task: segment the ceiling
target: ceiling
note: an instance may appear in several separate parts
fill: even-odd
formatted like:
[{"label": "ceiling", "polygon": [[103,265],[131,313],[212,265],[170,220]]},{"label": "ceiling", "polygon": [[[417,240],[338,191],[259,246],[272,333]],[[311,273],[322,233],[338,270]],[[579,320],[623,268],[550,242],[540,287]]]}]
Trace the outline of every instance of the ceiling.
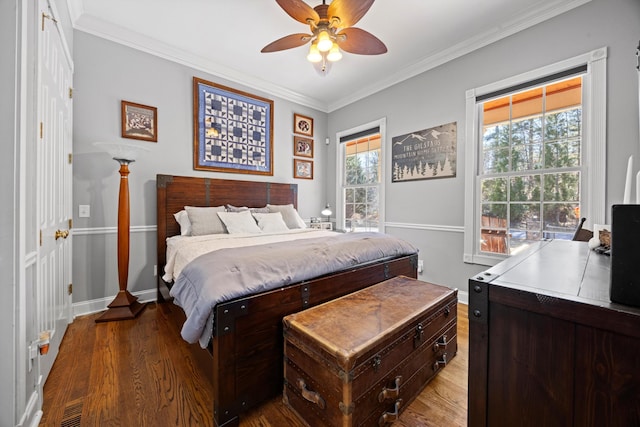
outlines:
[{"label": "ceiling", "polygon": [[[309,45],[274,53],[259,53],[265,45],[289,33],[308,32],[308,27],[291,18],[272,0],[67,0],[74,28],[193,67],[200,70],[322,111],[329,112],[460,56],[586,3],[591,0],[377,0],[356,26],[374,34],[386,44],[389,53],[375,56],[367,56],[344,53],[342,60],[335,63],[327,76],[320,76],[306,59]],[[321,0],[305,0],[312,7],[321,4]]]}]

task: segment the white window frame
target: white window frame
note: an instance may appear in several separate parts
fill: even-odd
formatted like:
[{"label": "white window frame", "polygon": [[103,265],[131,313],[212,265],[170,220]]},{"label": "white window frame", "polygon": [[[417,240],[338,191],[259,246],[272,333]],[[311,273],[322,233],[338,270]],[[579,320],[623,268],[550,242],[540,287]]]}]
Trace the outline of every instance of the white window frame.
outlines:
[{"label": "white window frame", "polygon": [[569,59],[487,85],[466,91],[466,121],[465,150],[467,154],[465,162],[465,213],[464,220],[465,226],[463,262],[492,266],[505,259],[504,255],[492,255],[480,252],[478,243],[480,223],[479,204],[480,191],[479,140],[481,129],[479,109],[481,105],[475,101],[477,97],[532,81],[586,64],[587,70],[583,77],[583,123],[582,162],[585,172],[582,177],[581,202],[581,216],[586,217],[585,228],[593,228],[593,224],[604,224],[606,217],[605,197],[606,188],[606,72],[607,48],[604,47]]},{"label": "white window frame", "polygon": [[378,127],[380,134],[380,156],[379,160],[380,168],[379,207],[379,232],[385,233],[385,194],[386,172],[385,157],[386,135],[386,117],[373,121],[347,130],[341,131],[336,133],[336,166],[337,175],[336,184],[336,199],[335,203],[336,209],[336,228],[340,230],[345,230],[344,209],[344,185],[345,176],[344,172],[345,162],[345,152],[344,148],[340,142],[340,138],[346,136],[354,134]]}]

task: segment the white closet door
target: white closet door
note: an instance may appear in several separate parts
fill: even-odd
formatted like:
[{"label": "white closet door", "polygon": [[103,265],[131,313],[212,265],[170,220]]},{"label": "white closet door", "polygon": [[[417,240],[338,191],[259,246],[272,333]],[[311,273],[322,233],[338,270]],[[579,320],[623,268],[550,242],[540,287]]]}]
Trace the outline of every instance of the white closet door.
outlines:
[{"label": "white closet door", "polygon": [[72,238],[70,233],[72,214],[72,157],[72,102],[71,98],[72,72],[71,65],[65,53],[63,40],[47,0],[39,0],[41,24],[38,43],[38,137],[36,163],[37,220],[40,232],[40,243],[38,251],[38,270],[35,303],[36,331],[50,333],[49,353],[39,356],[40,364],[41,385],[46,380],[58,352],[60,344],[68,323],[72,320],[70,288],[71,280]]}]

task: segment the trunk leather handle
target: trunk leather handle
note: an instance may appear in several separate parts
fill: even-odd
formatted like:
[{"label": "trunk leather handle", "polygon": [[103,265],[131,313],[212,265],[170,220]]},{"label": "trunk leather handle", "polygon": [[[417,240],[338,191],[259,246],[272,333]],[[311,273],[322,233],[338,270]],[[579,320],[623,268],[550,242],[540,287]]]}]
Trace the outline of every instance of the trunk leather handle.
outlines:
[{"label": "trunk leather handle", "polygon": [[325,409],[326,405],[324,400],[319,393],[315,392],[309,390],[305,382],[302,378],[297,378],[297,384],[300,389],[303,398],[310,402],[315,404],[322,409]]},{"label": "trunk leather handle", "polygon": [[383,402],[388,399],[396,399],[399,395],[400,384],[403,376],[397,376],[394,381],[394,388],[389,388],[385,387],[379,394],[378,399],[379,402]]},{"label": "trunk leather handle", "polygon": [[379,426],[383,426],[389,423],[391,423],[399,419],[399,409],[402,403],[402,399],[398,399],[394,404],[394,407],[393,412],[385,412],[379,419]]},{"label": "trunk leather handle", "polygon": [[421,345],[423,339],[424,333],[424,328],[422,324],[423,323],[418,323],[418,324],[415,329],[414,342],[414,349],[417,348]]}]

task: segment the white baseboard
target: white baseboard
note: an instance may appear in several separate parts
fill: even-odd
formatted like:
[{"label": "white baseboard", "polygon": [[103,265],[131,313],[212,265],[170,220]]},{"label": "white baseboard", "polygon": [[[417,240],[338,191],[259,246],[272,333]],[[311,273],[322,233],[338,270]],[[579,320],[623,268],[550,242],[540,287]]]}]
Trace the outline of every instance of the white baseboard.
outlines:
[{"label": "white baseboard", "polygon": [[[115,296],[106,298],[91,300],[72,304],[73,317],[96,313],[107,309],[107,307],[111,302]],[[152,302],[156,301],[157,293],[156,288],[142,291],[132,292],[133,295],[138,297],[140,302]]]},{"label": "white baseboard", "polygon": [[41,419],[43,415],[43,411],[42,410],[38,410],[35,415],[30,427],[38,427],[40,423]]},{"label": "white baseboard", "polygon": [[469,301],[469,296],[468,292],[459,290],[458,293],[458,302],[463,304],[468,305]]},{"label": "white baseboard", "polygon": [[[37,427],[39,424],[43,414],[41,408],[42,402],[38,391],[33,391],[26,405],[25,410],[19,422],[15,427],[24,427],[28,425],[30,427]],[[41,390],[41,386],[37,388]]]}]

